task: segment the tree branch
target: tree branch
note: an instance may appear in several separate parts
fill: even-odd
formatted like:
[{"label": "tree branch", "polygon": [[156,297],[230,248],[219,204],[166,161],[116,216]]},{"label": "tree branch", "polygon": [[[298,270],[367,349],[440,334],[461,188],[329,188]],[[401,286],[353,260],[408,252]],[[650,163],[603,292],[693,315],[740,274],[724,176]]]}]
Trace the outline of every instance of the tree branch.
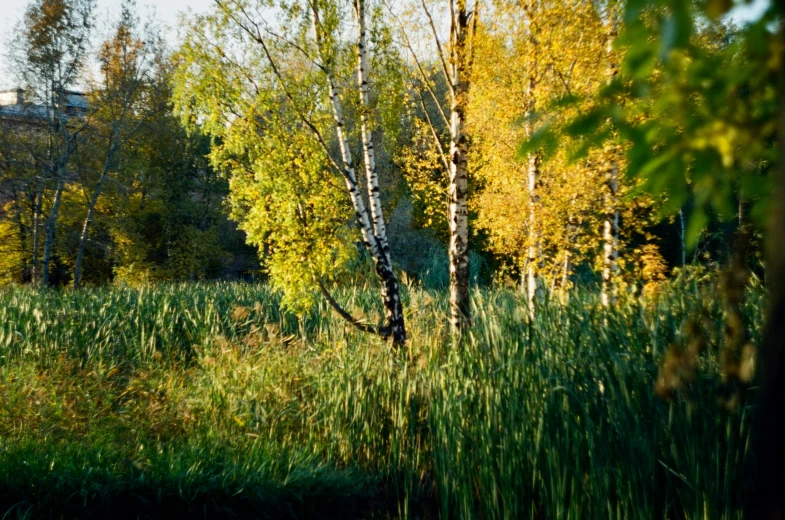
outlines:
[{"label": "tree branch", "polygon": [[391,332],[388,327],[378,327],[366,324],[359,321],[355,318],[338,303],[329,292],[324,285],[321,280],[317,280],[317,282],[322,294],[335,312],[350,324],[362,332],[376,334],[386,339],[390,336]]},{"label": "tree branch", "polygon": [[[449,126],[449,120],[438,98],[432,88],[429,80],[413,48],[403,25],[399,17],[395,15],[388,3],[384,0],[384,3],[391,15],[397,22],[399,26],[407,47],[412,57],[426,87],[438,109],[440,115],[446,126]],[[446,82],[450,89],[453,90],[449,76],[446,77]]]}]

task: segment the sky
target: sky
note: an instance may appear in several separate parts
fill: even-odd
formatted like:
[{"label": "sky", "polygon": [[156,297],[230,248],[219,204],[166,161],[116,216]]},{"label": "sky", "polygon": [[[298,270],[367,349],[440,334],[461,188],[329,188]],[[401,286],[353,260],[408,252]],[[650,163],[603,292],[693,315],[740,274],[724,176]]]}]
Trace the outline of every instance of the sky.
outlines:
[{"label": "sky", "polygon": [[[213,0],[170,0],[147,2],[143,0],[136,0],[141,12],[146,13],[150,10],[154,10],[156,21],[170,28],[170,38],[173,42],[179,13],[190,11],[195,12],[206,12],[213,4]],[[29,0],[3,0],[0,9],[0,89],[11,88],[15,86],[6,68],[6,62],[4,58],[6,43],[13,29],[21,19]],[[738,24],[757,19],[769,4],[769,0],[753,0],[749,2],[736,1],[740,4],[731,12],[731,16]],[[96,17],[99,25],[103,22],[110,22],[116,18],[122,0],[97,0]]]},{"label": "sky", "polygon": [[[137,0],[137,5],[144,20],[148,12],[153,12],[157,22],[170,28],[170,34],[173,41],[176,30],[178,15],[190,9],[194,12],[205,12],[214,4],[213,0],[167,0],[161,1]],[[6,61],[4,56],[7,39],[21,19],[30,0],[0,0],[0,53],[0,90],[15,86],[6,68]],[[95,13],[98,26],[104,23],[110,23],[116,19],[122,0],[97,0]]]}]

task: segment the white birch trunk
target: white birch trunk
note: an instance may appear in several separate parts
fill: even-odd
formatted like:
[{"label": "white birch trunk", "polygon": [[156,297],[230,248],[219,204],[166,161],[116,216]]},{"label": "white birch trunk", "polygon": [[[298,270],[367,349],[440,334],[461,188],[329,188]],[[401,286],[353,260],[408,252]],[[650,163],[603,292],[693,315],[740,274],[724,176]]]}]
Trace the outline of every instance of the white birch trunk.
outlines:
[{"label": "white birch trunk", "polygon": [[[539,156],[537,152],[533,152],[528,156],[527,165],[527,181],[529,197],[527,266],[526,281],[527,301],[530,318],[535,318],[535,300],[537,292],[537,280],[541,247],[540,242],[541,238],[540,225],[538,217],[540,200],[539,193],[540,184],[539,173]],[[536,49],[533,49],[529,69],[529,81],[527,87],[527,118],[533,114],[536,106],[536,82],[534,76],[536,69]],[[532,134],[531,122],[526,125],[526,136],[531,138]]]},{"label": "white birch trunk", "polygon": [[365,169],[373,229],[382,247],[384,255],[388,263],[391,263],[387,233],[383,215],[372,134],[369,123],[370,106],[367,77],[368,73],[365,14],[365,0],[355,0],[355,13],[358,25],[357,66],[357,78],[361,108],[360,112],[361,126],[360,124]]},{"label": "white birch trunk", "polygon": [[537,287],[537,280],[540,249],[540,240],[541,234],[539,229],[540,223],[538,222],[539,200],[539,159],[537,153],[531,153],[528,159],[527,175],[529,194],[529,213],[528,218],[529,240],[527,255],[527,299],[530,317],[534,318],[535,314],[535,302]]},{"label": "white birch trunk", "polygon": [[[352,154],[345,132],[345,124],[340,100],[335,84],[333,73],[322,46],[321,28],[316,5],[312,4],[314,30],[318,49],[324,65],[324,71],[328,80],[329,95],[335,123],[336,135],[339,145],[344,176],[364,243],[374,259],[377,273],[382,283],[382,297],[391,334],[396,345],[404,345],[406,336],[398,283],[392,268],[379,196],[378,181],[375,170],[375,161],[372,166],[369,160],[366,164],[366,170],[373,170],[376,190],[369,180],[370,203],[372,207],[378,202],[378,211],[375,215],[375,227],[371,223],[358,183]],[[360,83],[361,101],[367,101],[367,84],[365,64],[365,15],[364,2],[357,1],[356,13],[361,26],[358,44],[358,83]],[[370,135],[364,115],[362,125],[364,153],[373,157]],[[384,232],[383,239],[375,233],[375,229]]]},{"label": "white birch trunk", "polygon": [[470,321],[469,282],[468,216],[467,194],[468,182],[467,145],[464,130],[469,83],[468,70],[470,52],[467,48],[468,16],[465,0],[457,0],[457,6],[451,4],[453,14],[451,36],[452,40],[450,69],[452,92],[450,123],[449,227],[450,231],[449,256],[451,324],[454,331],[461,331]]},{"label": "white birch trunk", "polygon": [[575,206],[577,194],[573,194],[570,203],[570,212],[568,216],[564,254],[564,259],[562,268],[562,272],[560,284],[560,300],[564,305],[568,300],[568,289],[570,272],[572,267],[571,262],[573,254],[573,241],[577,233],[577,227],[575,223]]},{"label": "white birch trunk", "polygon": [[82,268],[83,259],[90,226],[92,221],[100,194],[101,194],[103,185],[108,175],[114,153],[114,148],[115,144],[112,142],[101,173],[88,206],[88,211],[83,224],[83,228],[80,237],[74,269],[73,289],[78,290],[81,284]]},{"label": "white birch trunk", "polygon": [[39,181],[39,186],[35,193],[33,202],[32,247],[32,264],[31,281],[36,287],[39,283],[40,271],[40,264],[39,260],[40,252],[40,220],[42,208],[42,202],[44,186],[43,181]]},{"label": "white birch trunk", "polygon": [[615,305],[616,297],[616,279],[618,252],[618,234],[619,214],[617,208],[618,174],[618,165],[614,160],[607,175],[604,207],[605,217],[603,223],[603,261],[601,302],[604,307],[611,307]]},{"label": "white birch trunk", "polygon": [[45,225],[43,256],[41,264],[41,285],[46,288],[49,284],[49,268],[52,254],[56,225],[58,219],[62,196],[65,184],[65,172],[59,172],[58,181],[52,206]]},{"label": "white birch trunk", "polygon": [[355,10],[358,26],[358,50],[357,78],[360,100],[361,134],[370,210],[373,223],[373,232],[380,250],[379,255],[375,256],[377,273],[382,283],[382,298],[387,318],[395,344],[405,344],[406,336],[402,305],[398,283],[394,274],[386,228],[384,219],[371,129],[369,123],[370,107],[367,76],[368,72],[365,13],[365,0],[355,0]]},{"label": "white birch trunk", "polygon": [[[605,308],[615,306],[617,295],[617,286],[616,279],[618,268],[619,219],[618,204],[619,174],[615,146],[611,146],[608,151],[611,155],[609,168],[606,174],[604,202],[603,243],[603,259],[602,280],[601,303]],[[617,29],[615,18],[609,5],[606,13],[608,29],[606,47],[608,82],[612,81],[617,72],[617,66],[613,52],[613,43],[616,37]]]}]

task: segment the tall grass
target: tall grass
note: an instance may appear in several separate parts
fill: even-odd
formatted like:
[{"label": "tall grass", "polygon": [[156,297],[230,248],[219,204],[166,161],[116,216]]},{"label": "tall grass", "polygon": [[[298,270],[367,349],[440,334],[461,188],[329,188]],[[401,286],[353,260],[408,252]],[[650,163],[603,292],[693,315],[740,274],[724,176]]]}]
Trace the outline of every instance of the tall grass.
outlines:
[{"label": "tall grass", "polygon": [[[379,510],[382,516],[462,518],[662,518],[738,519],[749,483],[746,472],[750,407],[731,414],[720,412],[716,404],[717,350],[711,348],[689,396],[668,404],[651,392],[659,360],[669,343],[682,341],[678,332],[684,319],[701,313],[720,332],[723,318],[720,304],[704,286],[695,282],[673,285],[645,304],[634,300],[609,313],[599,308],[592,294],[576,292],[567,304],[542,302],[535,320],[529,320],[524,300],[514,290],[480,289],[473,293],[474,324],[462,342],[451,338],[445,320],[447,305],[444,293],[415,287],[404,290],[411,343],[398,353],[377,339],[354,332],[321,305],[301,319],[280,311],[278,297],[263,286],[231,284],[165,286],[138,290],[119,288],[60,293],[15,289],[0,294],[0,503],[21,516],[72,507],[109,507],[130,497],[144,497],[143,507],[161,510],[173,502],[222,516],[218,505],[255,516],[355,516]],[[750,289],[745,310],[753,340],[759,340],[763,290]],[[356,288],[339,295],[357,314],[377,307],[373,291]]]}]

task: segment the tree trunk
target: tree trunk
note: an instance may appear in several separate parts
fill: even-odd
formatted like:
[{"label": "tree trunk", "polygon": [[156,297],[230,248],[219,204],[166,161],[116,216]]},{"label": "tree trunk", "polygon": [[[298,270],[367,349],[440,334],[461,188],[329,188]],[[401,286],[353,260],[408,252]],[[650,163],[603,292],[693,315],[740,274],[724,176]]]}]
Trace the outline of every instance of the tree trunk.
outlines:
[{"label": "tree trunk", "polygon": [[564,257],[560,286],[560,300],[562,304],[566,303],[568,299],[568,288],[570,272],[572,267],[571,263],[573,252],[573,240],[577,232],[577,227],[575,223],[575,211],[574,207],[576,202],[576,195],[573,195],[570,202],[570,212],[567,221],[566,238],[564,246]]},{"label": "tree trunk", "polygon": [[560,284],[560,300],[562,304],[566,303],[568,299],[568,290],[569,276],[571,268],[571,261],[572,253],[569,248],[565,250],[564,259],[562,269],[562,274]]},{"label": "tree trunk", "polygon": [[537,290],[537,279],[539,263],[539,257],[541,249],[540,242],[541,234],[539,229],[540,225],[538,220],[539,206],[539,191],[540,185],[539,166],[539,155],[533,152],[528,159],[527,173],[529,194],[529,216],[528,220],[529,236],[529,241],[527,255],[527,299],[530,317],[534,319],[535,313],[535,301]]},{"label": "tree trunk", "polygon": [[[785,519],[785,431],[785,341],[785,243],[782,239],[785,235],[785,69],[781,63],[778,75],[778,97],[779,111],[778,132],[779,162],[775,172],[775,189],[772,195],[771,211],[766,244],[766,279],[769,291],[769,308],[759,363],[761,383],[758,406],[753,433],[753,443],[757,464],[755,493],[747,507],[747,517],[752,519],[779,520]],[[781,46],[785,41],[785,1],[779,0],[778,5],[780,16],[778,35]]]},{"label": "tree trunk", "polygon": [[[610,165],[606,174],[604,202],[603,239],[603,261],[601,302],[604,307],[611,307],[615,305],[617,296],[617,289],[616,278],[618,267],[619,217],[618,207],[619,167],[616,157],[617,149],[614,145],[606,150],[610,155]],[[612,81],[617,74],[618,68],[613,51],[613,44],[617,34],[617,25],[610,4],[607,4],[606,21],[608,28],[606,43],[607,68],[608,82]]]},{"label": "tree trunk", "polygon": [[[603,223],[603,260],[601,301],[603,306],[610,307],[615,305],[617,294],[616,280],[618,253],[619,214],[617,207],[618,177],[618,164],[613,159],[606,181],[604,201],[604,209],[605,217]],[[614,149],[609,153],[615,153]]]},{"label": "tree trunk", "polygon": [[357,67],[357,80],[361,107],[360,112],[361,123],[360,127],[370,209],[374,232],[379,239],[383,249],[382,253],[389,260],[390,254],[381,201],[375,158],[375,154],[371,131],[369,127],[369,118],[370,108],[367,77],[368,71],[366,40],[365,9],[365,0],[355,0],[355,13],[358,24]]},{"label": "tree trunk", "polygon": [[31,282],[35,287],[40,283],[40,267],[39,263],[40,249],[40,217],[41,215],[44,183],[39,180],[39,186],[33,196],[32,205],[33,212],[32,227],[32,255],[31,278]]},{"label": "tree trunk", "polygon": [[[315,3],[312,3],[314,27],[318,49],[324,62],[324,71],[328,79],[329,95],[334,117],[336,133],[340,151],[344,178],[353,205],[363,241],[375,262],[376,272],[382,284],[381,294],[386,313],[389,331],[396,345],[401,346],[405,344],[406,334],[398,284],[392,268],[384,225],[382,220],[381,205],[378,201],[378,181],[374,194],[374,186],[369,181],[369,190],[371,194],[371,205],[379,203],[377,216],[376,229],[385,232],[383,238],[377,235],[372,225],[360,191],[350,147],[344,132],[345,125],[340,101],[331,68],[323,53],[320,21]],[[362,92],[363,86],[367,87],[364,64],[365,40],[363,36],[358,45],[358,80],[361,85],[361,100],[365,99]],[[360,32],[364,35],[365,31],[364,14],[364,2],[356,4],[358,19],[362,20]],[[366,136],[370,144],[370,134],[363,121],[364,147],[373,159],[372,148],[366,147]],[[375,162],[372,169],[375,179]],[[370,160],[366,168],[371,169]]]},{"label": "tree trunk", "polygon": [[382,299],[390,332],[396,345],[403,345],[406,340],[406,333],[398,283],[393,270],[389,245],[381,201],[372,135],[368,119],[370,108],[367,77],[368,69],[366,50],[365,0],[355,0],[355,12],[358,24],[357,69],[357,77],[361,107],[361,134],[370,210],[373,224],[373,232],[378,242],[379,254],[375,257],[377,274],[382,284]]},{"label": "tree trunk", "polygon": [[86,243],[88,238],[89,227],[92,221],[99,196],[108,171],[108,166],[105,167],[100,177],[90,201],[87,214],[83,224],[83,228],[80,237],[74,269],[74,273],[73,286],[74,290],[79,290],[81,283],[82,269],[82,265]]},{"label": "tree trunk", "polygon": [[[528,307],[530,318],[535,318],[535,300],[537,292],[537,278],[540,269],[541,239],[540,224],[538,216],[540,209],[540,158],[538,152],[533,152],[528,156],[527,167],[527,183],[529,198],[527,266],[526,286]],[[526,110],[527,124],[525,129],[527,138],[531,138],[533,134],[532,122],[530,120],[536,108],[536,81],[535,77],[537,66],[537,39],[532,35],[529,42],[532,47],[529,57],[529,79],[526,90]]]},{"label": "tree trunk", "polygon": [[30,263],[27,246],[28,234],[27,230],[22,218],[23,208],[23,193],[14,188],[12,191],[12,197],[14,212],[14,220],[17,226],[19,235],[21,277],[23,283],[29,275]]},{"label": "tree trunk", "polygon": [[82,268],[83,259],[90,226],[94,215],[96,205],[102,191],[102,188],[111,168],[117,145],[116,140],[118,137],[117,130],[115,127],[110,133],[107,153],[100,176],[95,188],[88,207],[88,211],[85,219],[80,237],[74,269],[74,273],[73,286],[74,290],[78,290],[81,284]]},{"label": "tree trunk", "polygon": [[467,193],[468,185],[467,144],[464,132],[469,83],[468,78],[468,68],[470,57],[467,39],[469,28],[466,0],[457,0],[457,9],[453,14],[451,34],[452,38],[450,71],[452,91],[450,123],[450,164],[449,187],[449,227],[450,231],[449,256],[451,325],[454,331],[458,332],[468,325],[470,317],[469,281],[468,216]]},{"label": "tree trunk", "polygon": [[58,182],[51,210],[46,222],[45,229],[44,245],[43,256],[41,266],[41,286],[46,288],[49,284],[49,266],[51,259],[56,226],[63,192],[65,184],[65,174],[61,171],[59,175]]}]

